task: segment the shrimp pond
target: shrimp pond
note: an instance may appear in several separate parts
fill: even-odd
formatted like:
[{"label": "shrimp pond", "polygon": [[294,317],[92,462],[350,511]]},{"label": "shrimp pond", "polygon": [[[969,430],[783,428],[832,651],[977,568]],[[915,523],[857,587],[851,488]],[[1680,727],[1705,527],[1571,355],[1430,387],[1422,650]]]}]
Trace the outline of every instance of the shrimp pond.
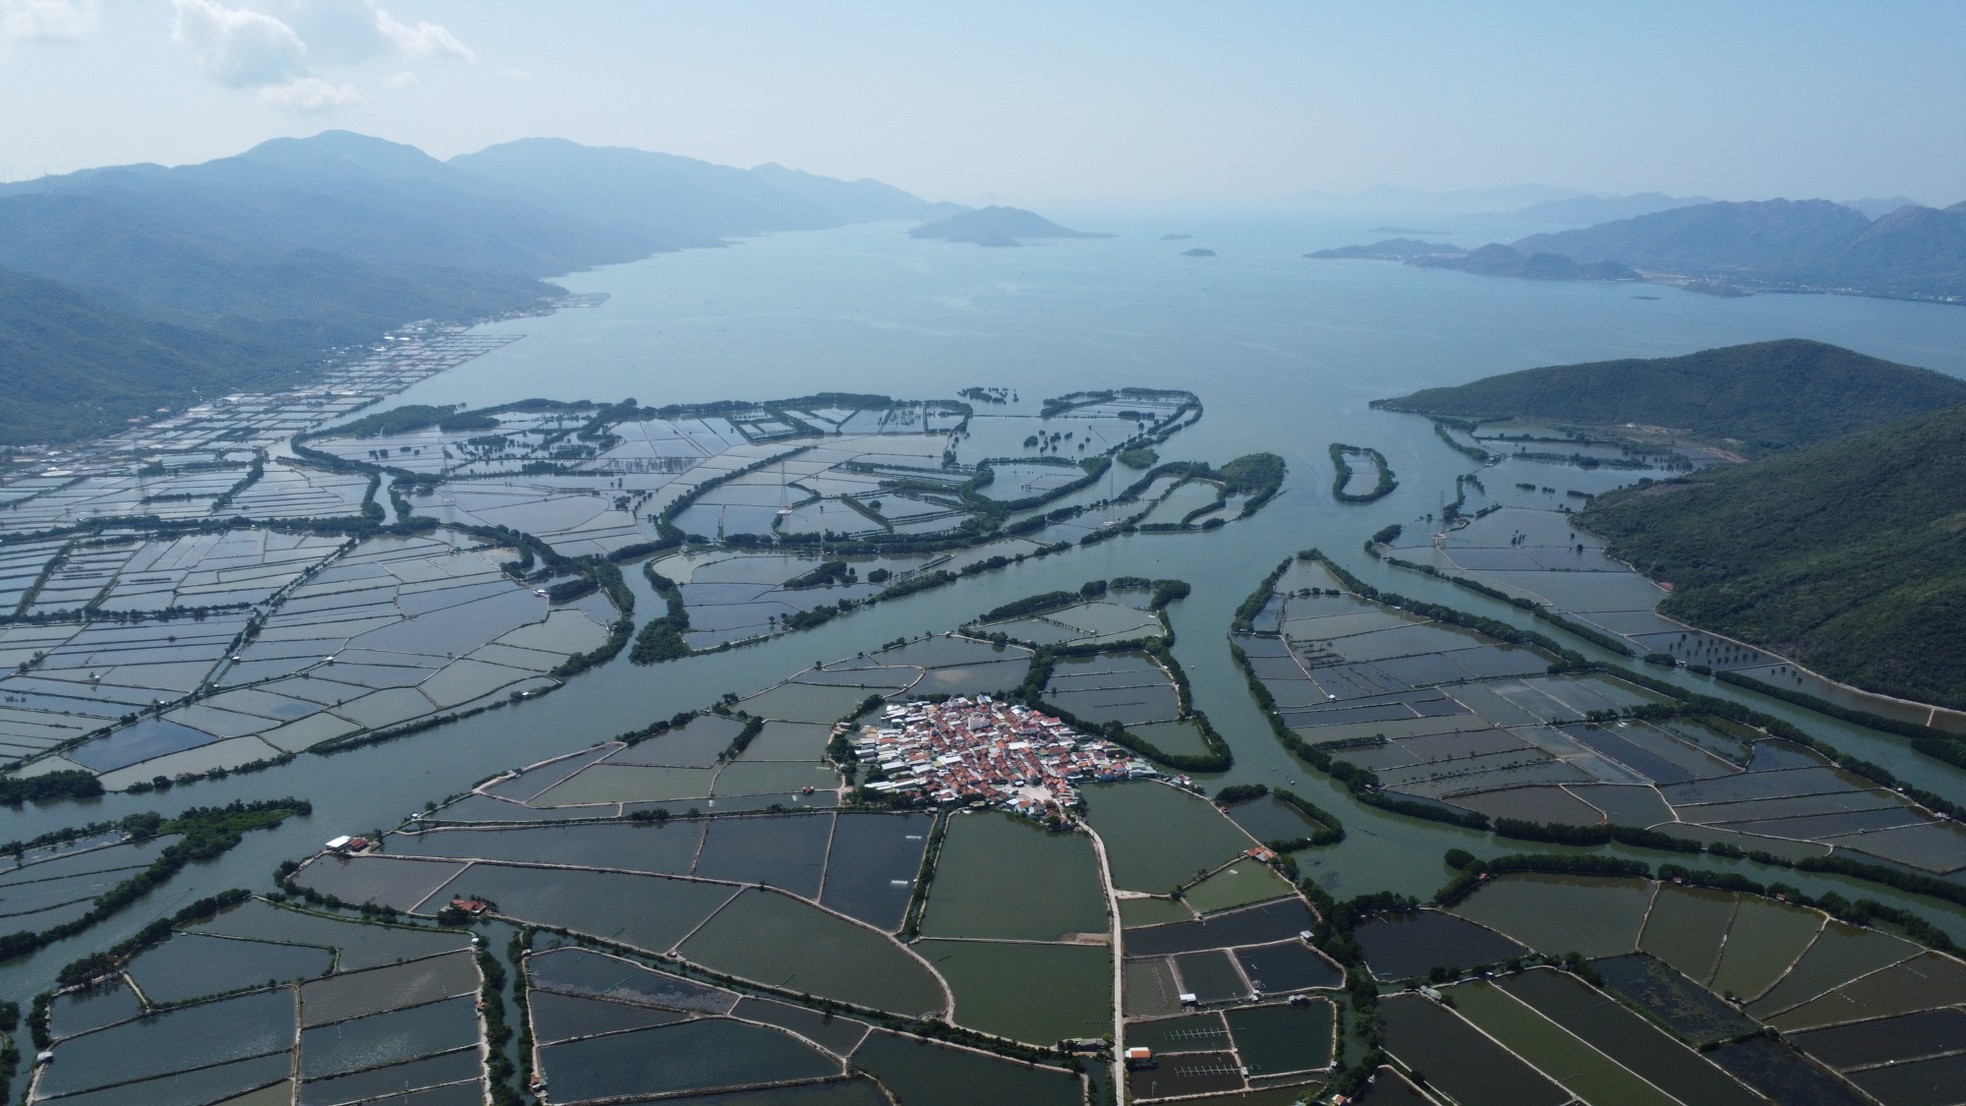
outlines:
[{"label": "shrimp pond", "polygon": [[[1617,286],[1488,280],[1418,267],[1302,263],[1296,235],[1223,228],[1218,261],[1175,269],[1154,232],[996,252],[921,242],[885,226],[771,236],[563,278],[583,309],[459,330],[408,326],[287,393],[217,398],[86,445],[15,460],[0,478],[0,742],[13,843],[0,866],[0,978],[18,1011],[11,1095],[55,1106],[474,1106],[485,1103],[855,1106],[1366,1103],[1933,1106],[1966,1101],[1966,840],[1958,821],[1966,774],[1849,712],[1946,729],[1966,722],[1827,684],[1778,657],[1661,618],[1661,590],[1571,524],[1571,510],[1613,487],[1724,461],[1515,422],[1452,427],[1368,407],[1368,399],[1530,365],[1807,333],[1960,374],[1956,310],[1840,297],[1631,297]],[[909,737],[931,702],[974,722]],[[1360,443],[1340,482],[1327,443]]]}]

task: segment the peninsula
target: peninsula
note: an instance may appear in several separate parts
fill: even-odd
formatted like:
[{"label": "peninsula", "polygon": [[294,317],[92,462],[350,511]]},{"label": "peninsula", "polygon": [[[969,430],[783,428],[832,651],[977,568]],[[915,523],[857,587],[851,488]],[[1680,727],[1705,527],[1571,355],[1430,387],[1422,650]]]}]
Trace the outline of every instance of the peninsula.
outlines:
[{"label": "peninsula", "polygon": [[1686,622],[1777,651],[1835,679],[1921,702],[1966,707],[1966,549],[1959,540],[1966,511],[1966,408],[1955,407],[1766,460],[1603,496],[1580,515],[1579,523],[1609,540],[1609,553],[1676,587],[1659,609]]},{"label": "peninsula", "polygon": [[1460,386],[1425,389],[1402,397],[1373,401],[1376,408],[1458,420],[1489,421],[1518,418],[1606,428],[1664,427],[1752,456],[1801,447],[1966,402],[1966,382],[1930,370],[1893,363],[1820,342],[1792,339],[1711,349],[1671,358],[1617,360],[1536,368],[1489,377]]}]

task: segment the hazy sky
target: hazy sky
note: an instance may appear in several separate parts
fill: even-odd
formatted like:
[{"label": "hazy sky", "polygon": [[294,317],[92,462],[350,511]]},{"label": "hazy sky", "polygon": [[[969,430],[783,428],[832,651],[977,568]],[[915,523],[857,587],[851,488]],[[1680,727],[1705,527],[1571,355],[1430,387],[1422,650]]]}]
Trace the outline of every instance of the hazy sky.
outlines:
[{"label": "hazy sky", "polygon": [[1174,203],[1265,200],[1308,190],[1349,191],[1381,183],[1435,190],[1535,182],[1605,192],[1652,190],[1730,198],[1906,195],[1940,205],[1966,199],[1966,3],[1543,3],[1080,2],[876,3],[843,0],[646,2],[461,0],[0,0],[0,173],[10,180],[108,163],[199,161],[236,152],[266,138],[343,127],[413,144],[441,157],[532,134],[659,150],[746,166],[769,160],[842,177],[874,176],[934,199]]}]

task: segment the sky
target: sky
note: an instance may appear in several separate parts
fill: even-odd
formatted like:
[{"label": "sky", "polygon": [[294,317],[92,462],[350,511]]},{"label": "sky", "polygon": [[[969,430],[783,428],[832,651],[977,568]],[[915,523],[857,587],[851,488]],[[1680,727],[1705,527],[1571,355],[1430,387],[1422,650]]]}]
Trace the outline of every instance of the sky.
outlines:
[{"label": "sky", "polygon": [[772,161],[833,176],[878,178],[931,199],[1207,206],[1259,205],[1309,191],[1345,193],[1380,185],[1437,191],[1534,183],[1608,194],[1654,191],[1728,199],[1905,196],[1944,206],[1966,196],[1966,3],[1675,2],[1614,3],[1232,2],[745,0],[573,0],[0,0],[0,179],[17,180],[106,164],[197,162],[238,152],[269,138],[344,128],[411,144],[441,158],[537,134],[669,152],[742,167]]}]

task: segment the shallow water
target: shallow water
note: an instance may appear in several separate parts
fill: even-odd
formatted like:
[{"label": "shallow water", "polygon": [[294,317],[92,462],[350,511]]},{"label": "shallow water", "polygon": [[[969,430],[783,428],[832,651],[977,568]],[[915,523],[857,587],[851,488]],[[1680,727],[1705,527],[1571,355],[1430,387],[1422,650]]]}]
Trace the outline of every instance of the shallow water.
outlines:
[{"label": "shallow water", "polygon": [[412,1008],[387,1012],[305,1029],[300,1037],[300,1072],[302,1079],[317,1079],[407,1061],[418,1057],[476,1045],[479,1029],[474,996],[466,996]]},{"label": "shallow water", "polygon": [[1202,798],[1159,784],[1125,783],[1086,788],[1087,820],[1105,843],[1116,887],[1163,894],[1233,859],[1256,843]]},{"label": "shallow water", "polygon": [[837,1060],[811,1048],[787,1033],[720,1019],[707,1019],[549,1046],[542,1051],[542,1065],[557,1094],[573,1100],[643,1094],[659,1094],[835,1075],[842,1070]]},{"label": "shallow water", "polygon": [[[507,766],[578,748],[732,691],[747,692],[812,663],[958,623],[1011,598],[1126,573],[1188,578],[1195,592],[1170,610],[1197,701],[1234,745],[1239,763],[1225,781],[1290,785],[1346,819],[1348,841],[1310,857],[1305,870],[1339,896],[1384,889],[1427,895],[1446,877],[1437,860],[1447,847],[1494,851],[1486,836],[1376,813],[1308,774],[1271,741],[1220,638],[1233,608],[1280,557],[1315,542],[1372,583],[1521,623],[1511,608],[1365,559],[1359,543],[1379,526],[1430,512],[1467,462],[1438,441],[1425,421],[1368,410],[1366,400],[1539,364],[1677,353],[1740,341],[1806,336],[1958,375],[1966,372],[1966,313],[1950,307],[1837,297],[1760,296],[1732,301],[1662,290],[1658,301],[1634,301],[1625,287],[1499,280],[1385,264],[1300,261],[1303,249],[1358,240],[1366,227],[1218,224],[1209,266],[1177,264],[1156,236],[1120,223],[1130,237],[997,252],[913,241],[890,225],[758,238],[731,249],[690,251],[566,278],[569,287],[614,293],[605,308],[497,324],[485,330],[529,337],[415,387],[397,401],[490,403],[553,390],[575,397],[635,394],[647,403],[792,395],[823,385],[922,396],[981,382],[1019,388],[1027,400],[1078,387],[1130,384],[1192,388],[1204,397],[1206,417],[1163,447],[1164,457],[1223,459],[1256,447],[1278,450],[1292,466],[1285,493],[1255,517],[1211,534],[1129,538],[981,576],[756,647],[641,670],[621,660],[583,675],[563,691],[394,743],[157,795],[0,812],[0,837],[21,837],[83,820],[284,792],[308,796],[317,810],[175,879],[168,893],[189,898],[233,886],[259,886],[277,861],[312,851],[322,838],[394,820]],[[1966,792],[1966,773],[1915,757],[1902,740],[1863,734],[1768,701],[1755,703],[1927,788]],[[1333,504],[1326,444],[1337,439],[1380,448],[1401,478],[1400,489],[1368,509]],[[78,941],[63,942],[0,973],[10,994],[39,990],[62,962],[135,931],[152,913],[134,910]],[[1966,913],[1836,879],[1796,874],[1791,883],[1915,906],[1957,935],[1966,935]],[[1670,679],[1730,698],[1744,693],[1677,673]]]},{"label": "shallow water", "polygon": [[1106,932],[1108,921],[1091,840],[1082,834],[1053,834],[1027,821],[994,812],[952,816],[940,851],[921,927],[926,936],[1054,941],[1073,933]]},{"label": "shallow water", "polygon": [[1111,996],[1112,960],[1109,948],[1087,945],[925,939],[914,947],[946,978],[955,994],[955,1023],[1043,1046],[1067,1037],[1097,1037],[1112,1032]]},{"label": "shallow water", "polygon": [[270,983],[312,978],[327,973],[332,963],[332,955],[327,949],[232,940],[196,934],[182,934],[135,959],[128,972],[152,1003],[172,1003]]},{"label": "shallow water", "polygon": [[144,1078],[195,1067],[291,1049],[294,1030],[294,1003],[291,991],[279,989],[177,1010],[78,1037],[62,1046],[60,1061],[40,1080],[39,1093],[58,1094]]},{"label": "shallow water", "polygon": [[301,989],[301,1021],[304,1028],[314,1026],[474,993],[480,988],[480,974],[470,953],[459,951],[408,963],[349,973],[306,984]]},{"label": "shallow water", "polygon": [[679,950],[680,956],[714,970],[771,986],[909,1014],[936,1010],[945,1006],[941,990],[931,972],[889,938],[843,920],[783,894],[747,889],[686,941]]},{"label": "shallow water", "polygon": [[1496,878],[1452,909],[1453,913],[1498,931],[1540,953],[1559,957],[1574,950],[1588,957],[1621,955],[1633,951],[1654,889],[1647,881],[1531,874]]},{"label": "shallow water", "polygon": [[818,898],[822,874],[826,866],[833,817],[832,813],[772,817],[711,820],[694,873],[697,877],[745,883],[764,883],[806,898]]},{"label": "shallow water", "polygon": [[925,815],[842,814],[836,824],[820,902],[827,907],[890,931],[899,929],[920,867],[932,819]]},{"label": "shallow water", "polygon": [[853,1055],[853,1063],[876,1076],[906,1106],[996,1106],[1012,1102],[1033,1106],[1077,1106],[1085,1099],[1080,1077],[1055,1069],[1032,1068],[972,1052],[948,1049],[876,1030]]},{"label": "shallow water", "polygon": [[1384,981],[1427,976],[1432,968],[1471,968],[1525,955],[1526,948],[1500,934],[1450,914],[1433,911],[1394,913],[1369,920],[1358,927],[1357,938],[1373,974]]}]

